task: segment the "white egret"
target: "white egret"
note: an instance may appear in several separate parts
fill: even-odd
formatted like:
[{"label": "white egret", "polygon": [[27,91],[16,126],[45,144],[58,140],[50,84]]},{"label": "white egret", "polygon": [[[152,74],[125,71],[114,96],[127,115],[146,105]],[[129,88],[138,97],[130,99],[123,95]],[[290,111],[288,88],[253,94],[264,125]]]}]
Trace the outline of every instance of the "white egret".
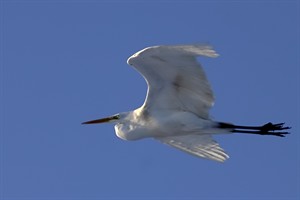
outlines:
[{"label": "white egret", "polygon": [[115,124],[115,131],[118,137],[125,140],[136,140],[146,138],[152,138],[191,154],[200,157],[222,162],[229,157],[216,141],[211,136],[215,134],[240,132],[238,133],[244,133],[266,135],[271,135],[283,137],[289,132],[280,131],[291,127],[283,127],[284,123],[275,124],[269,123],[262,126],[240,126],[229,123],[219,122],[211,120],[209,116],[209,111],[214,102],[214,97],[210,85],[200,64],[196,59],[197,56],[216,57],[219,55],[208,45],[176,45],[172,46],[155,46],[146,48],[132,55],[126,62],[135,68],[144,78],[148,85],[147,95],[144,104],[139,108],[133,111],[120,113],[109,117],[85,122],[82,124],[92,124],[110,122]]}]

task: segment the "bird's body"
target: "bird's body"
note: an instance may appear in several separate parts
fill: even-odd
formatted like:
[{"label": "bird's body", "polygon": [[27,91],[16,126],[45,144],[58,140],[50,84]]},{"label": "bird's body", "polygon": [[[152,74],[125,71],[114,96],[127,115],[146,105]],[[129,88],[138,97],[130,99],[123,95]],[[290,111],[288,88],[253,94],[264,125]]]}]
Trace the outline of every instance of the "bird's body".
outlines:
[{"label": "bird's body", "polygon": [[170,136],[191,135],[196,135],[211,134],[222,133],[227,132],[223,129],[215,128],[219,125],[216,122],[206,119],[201,118],[194,114],[190,112],[182,111],[174,111],[170,110],[166,111],[157,111],[153,112],[145,110],[141,107],[142,108],[137,109],[132,112],[127,113],[126,117],[122,119],[123,123],[117,123],[115,126],[115,130],[118,137],[125,140],[136,140],[145,138],[149,137],[153,137],[158,139],[161,137]]},{"label": "bird's body", "polygon": [[214,96],[205,74],[201,66],[197,61],[196,56],[217,57],[218,55],[209,45],[177,45],[173,46],[157,46],[145,48],[131,56],[126,62],[135,68],[145,79],[148,85],[147,96],[143,105],[139,108],[133,111],[121,113],[110,117],[84,122],[84,124],[90,124],[107,122],[111,122],[115,123],[115,130],[118,137],[125,140],[136,140],[146,138],[154,138],[162,142],[184,151],[200,157],[220,161],[224,161],[229,157],[219,145],[212,137],[213,134],[238,132],[255,134],[284,136],[288,132],[276,132],[282,130],[290,128],[288,127],[283,127],[283,123],[277,124],[268,123],[263,126],[254,127],[252,126],[237,126],[232,124],[213,121],[209,116],[209,111],[214,102]]}]

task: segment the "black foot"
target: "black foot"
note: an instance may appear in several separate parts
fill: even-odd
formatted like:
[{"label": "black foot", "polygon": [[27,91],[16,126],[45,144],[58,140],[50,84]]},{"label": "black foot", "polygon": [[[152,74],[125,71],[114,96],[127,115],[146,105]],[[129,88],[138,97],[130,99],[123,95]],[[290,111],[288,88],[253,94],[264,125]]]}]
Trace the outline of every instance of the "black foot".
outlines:
[{"label": "black foot", "polygon": [[286,134],[289,134],[289,132],[280,132],[280,130],[284,130],[292,128],[290,127],[283,127],[284,123],[273,124],[269,122],[270,123],[264,124],[266,125],[261,126],[260,130],[258,134],[265,135],[272,135],[281,137],[285,137]]}]

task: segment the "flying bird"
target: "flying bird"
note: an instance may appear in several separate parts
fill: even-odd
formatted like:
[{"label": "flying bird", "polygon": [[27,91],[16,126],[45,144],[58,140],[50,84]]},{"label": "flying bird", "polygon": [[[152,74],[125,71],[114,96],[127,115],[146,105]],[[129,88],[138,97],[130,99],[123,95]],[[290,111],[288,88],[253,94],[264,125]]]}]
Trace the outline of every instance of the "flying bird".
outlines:
[{"label": "flying bird", "polygon": [[127,63],[136,69],[144,78],[147,83],[148,87],[146,98],[142,106],[132,111],[119,113],[109,117],[84,122],[81,124],[93,124],[109,122],[115,124],[115,132],[118,137],[125,140],[137,140],[145,138],[153,138],[166,144],[196,156],[221,162],[223,162],[230,157],[227,154],[212,137],[214,134],[229,133],[241,133],[278,136],[283,137],[289,133],[282,130],[290,129],[290,127],[285,127],[283,123],[274,124],[269,122],[261,126],[242,126],[224,122],[215,121],[210,118],[209,111],[214,103],[214,95],[201,65],[197,60],[197,56],[202,56],[214,58],[219,55],[209,45],[171,45],[167,46],[152,46],[139,51],[128,58]]}]

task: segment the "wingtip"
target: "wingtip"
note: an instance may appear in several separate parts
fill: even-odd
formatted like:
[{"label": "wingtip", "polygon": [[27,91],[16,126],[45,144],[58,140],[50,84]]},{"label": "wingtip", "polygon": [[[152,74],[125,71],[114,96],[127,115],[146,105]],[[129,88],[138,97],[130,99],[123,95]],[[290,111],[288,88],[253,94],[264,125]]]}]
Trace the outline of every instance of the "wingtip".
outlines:
[{"label": "wingtip", "polygon": [[198,44],[194,45],[186,45],[186,49],[185,50],[191,53],[193,53],[197,55],[198,56],[205,56],[209,57],[214,58],[218,57],[219,55],[214,49],[212,45],[208,44]]}]

